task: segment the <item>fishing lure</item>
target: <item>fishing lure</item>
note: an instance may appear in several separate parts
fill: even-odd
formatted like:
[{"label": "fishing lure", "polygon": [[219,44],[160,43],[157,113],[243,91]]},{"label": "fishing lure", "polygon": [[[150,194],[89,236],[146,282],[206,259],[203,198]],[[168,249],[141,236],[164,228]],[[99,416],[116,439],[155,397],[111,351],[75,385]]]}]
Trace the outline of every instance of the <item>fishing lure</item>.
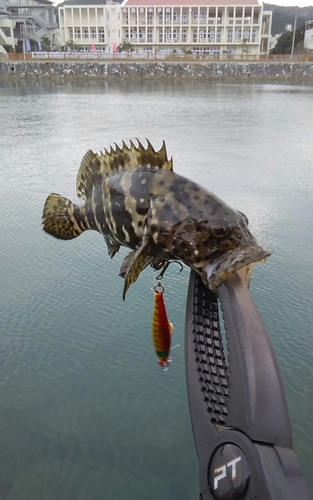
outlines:
[{"label": "fishing lure", "polygon": [[164,290],[164,287],[159,279],[157,282],[154,288],[154,307],[152,323],[152,331],[154,347],[158,358],[158,362],[163,369],[167,371],[170,360],[169,356],[171,345],[171,337],[173,330],[173,324],[168,319],[165,306],[163,294]]}]

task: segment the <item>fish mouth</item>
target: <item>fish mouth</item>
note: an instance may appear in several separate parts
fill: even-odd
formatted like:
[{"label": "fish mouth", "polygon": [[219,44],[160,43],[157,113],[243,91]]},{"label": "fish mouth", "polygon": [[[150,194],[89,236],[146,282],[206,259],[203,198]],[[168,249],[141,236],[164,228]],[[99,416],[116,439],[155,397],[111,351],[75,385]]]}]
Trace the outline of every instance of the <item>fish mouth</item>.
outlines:
[{"label": "fish mouth", "polygon": [[249,246],[239,247],[235,250],[231,250],[216,259],[205,267],[204,267],[203,272],[205,276],[205,280],[211,290],[216,290],[229,276],[235,272],[238,272],[242,280],[249,286],[251,277],[252,270],[257,263],[264,263],[265,261],[272,253],[272,249],[265,249],[257,245],[258,246]]}]

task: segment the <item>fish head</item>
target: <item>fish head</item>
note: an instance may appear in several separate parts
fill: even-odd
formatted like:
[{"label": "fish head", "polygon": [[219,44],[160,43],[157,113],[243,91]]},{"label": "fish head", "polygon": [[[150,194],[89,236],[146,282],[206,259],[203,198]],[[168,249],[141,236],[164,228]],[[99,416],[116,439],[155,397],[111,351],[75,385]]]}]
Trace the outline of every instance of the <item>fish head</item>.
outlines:
[{"label": "fish head", "polygon": [[242,213],[227,207],[226,214],[220,213],[216,216],[204,217],[203,215],[199,218],[188,217],[177,229],[173,241],[173,253],[199,274],[207,287],[214,291],[234,272],[238,272],[241,278],[249,285],[252,271],[255,264],[265,262],[266,258],[272,254],[272,250],[260,246],[250,231],[248,218]]}]

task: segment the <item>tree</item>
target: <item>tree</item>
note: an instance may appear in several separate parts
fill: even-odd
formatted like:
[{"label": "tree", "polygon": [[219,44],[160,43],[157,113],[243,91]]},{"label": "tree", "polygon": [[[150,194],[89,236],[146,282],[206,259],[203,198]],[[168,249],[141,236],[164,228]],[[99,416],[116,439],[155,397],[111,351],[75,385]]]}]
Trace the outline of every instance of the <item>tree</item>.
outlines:
[{"label": "tree", "polygon": [[[271,50],[271,54],[291,54],[292,46],[293,35],[293,31],[285,31],[278,39],[276,46]],[[304,26],[299,26],[295,32],[295,48],[303,43],[304,39]]]},{"label": "tree", "polygon": [[45,36],[41,38],[42,46],[42,50],[48,52],[46,51],[50,51],[50,39],[46,36]]},{"label": "tree", "polygon": [[285,31],[278,39],[276,46],[272,49],[271,53],[276,54],[291,54],[292,42],[293,35],[292,31]]},{"label": "tree", "polygon": [[129,42],[123,41],[125,42],[123,42],[117,46],[117,47],[118,52],[126,52],[128,54],[133,53],[135,49],[133,45]]},{"label": "tree", "polygon": [[190,46],[186,47],[188,46],[183,46],[179,48],[181,49],[180,50],[186,55],[192,55],[192,50]]},{"label": "tree", "polygon": [[249,45],[248,44],[248,40],[249,42],[248,38],[243,38],[242,41],[242,57],[243,59],[243,54],[248,55],[250,54],[251,50]]},{"label": "tree", "polygon": [[66,44],[67,48],[71,51],[72,50],[76,50],[78,49],[78,45],[72,40],[70,40],[66,42]]}]

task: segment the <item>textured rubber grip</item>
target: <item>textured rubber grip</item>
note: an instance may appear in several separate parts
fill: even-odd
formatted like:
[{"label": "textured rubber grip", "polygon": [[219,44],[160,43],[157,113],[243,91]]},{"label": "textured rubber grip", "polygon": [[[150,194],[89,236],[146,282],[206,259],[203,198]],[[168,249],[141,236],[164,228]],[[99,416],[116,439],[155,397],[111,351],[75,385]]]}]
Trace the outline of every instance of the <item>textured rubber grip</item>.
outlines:
[{"label": "textured rubber grip", "polygon": [[203,394],[204,401],[211,418],[212,423],[222,425],[226,423],[226,419],[228,412],[227,408],[229,399],[228,392],[228,373],[222,337],[220,329],[218,303],[217,297],[211,294],[200,279],[196,279],[192,304],[193,328],[192,332],[194,345],[195,359],[198,366],[199,380]]}]

